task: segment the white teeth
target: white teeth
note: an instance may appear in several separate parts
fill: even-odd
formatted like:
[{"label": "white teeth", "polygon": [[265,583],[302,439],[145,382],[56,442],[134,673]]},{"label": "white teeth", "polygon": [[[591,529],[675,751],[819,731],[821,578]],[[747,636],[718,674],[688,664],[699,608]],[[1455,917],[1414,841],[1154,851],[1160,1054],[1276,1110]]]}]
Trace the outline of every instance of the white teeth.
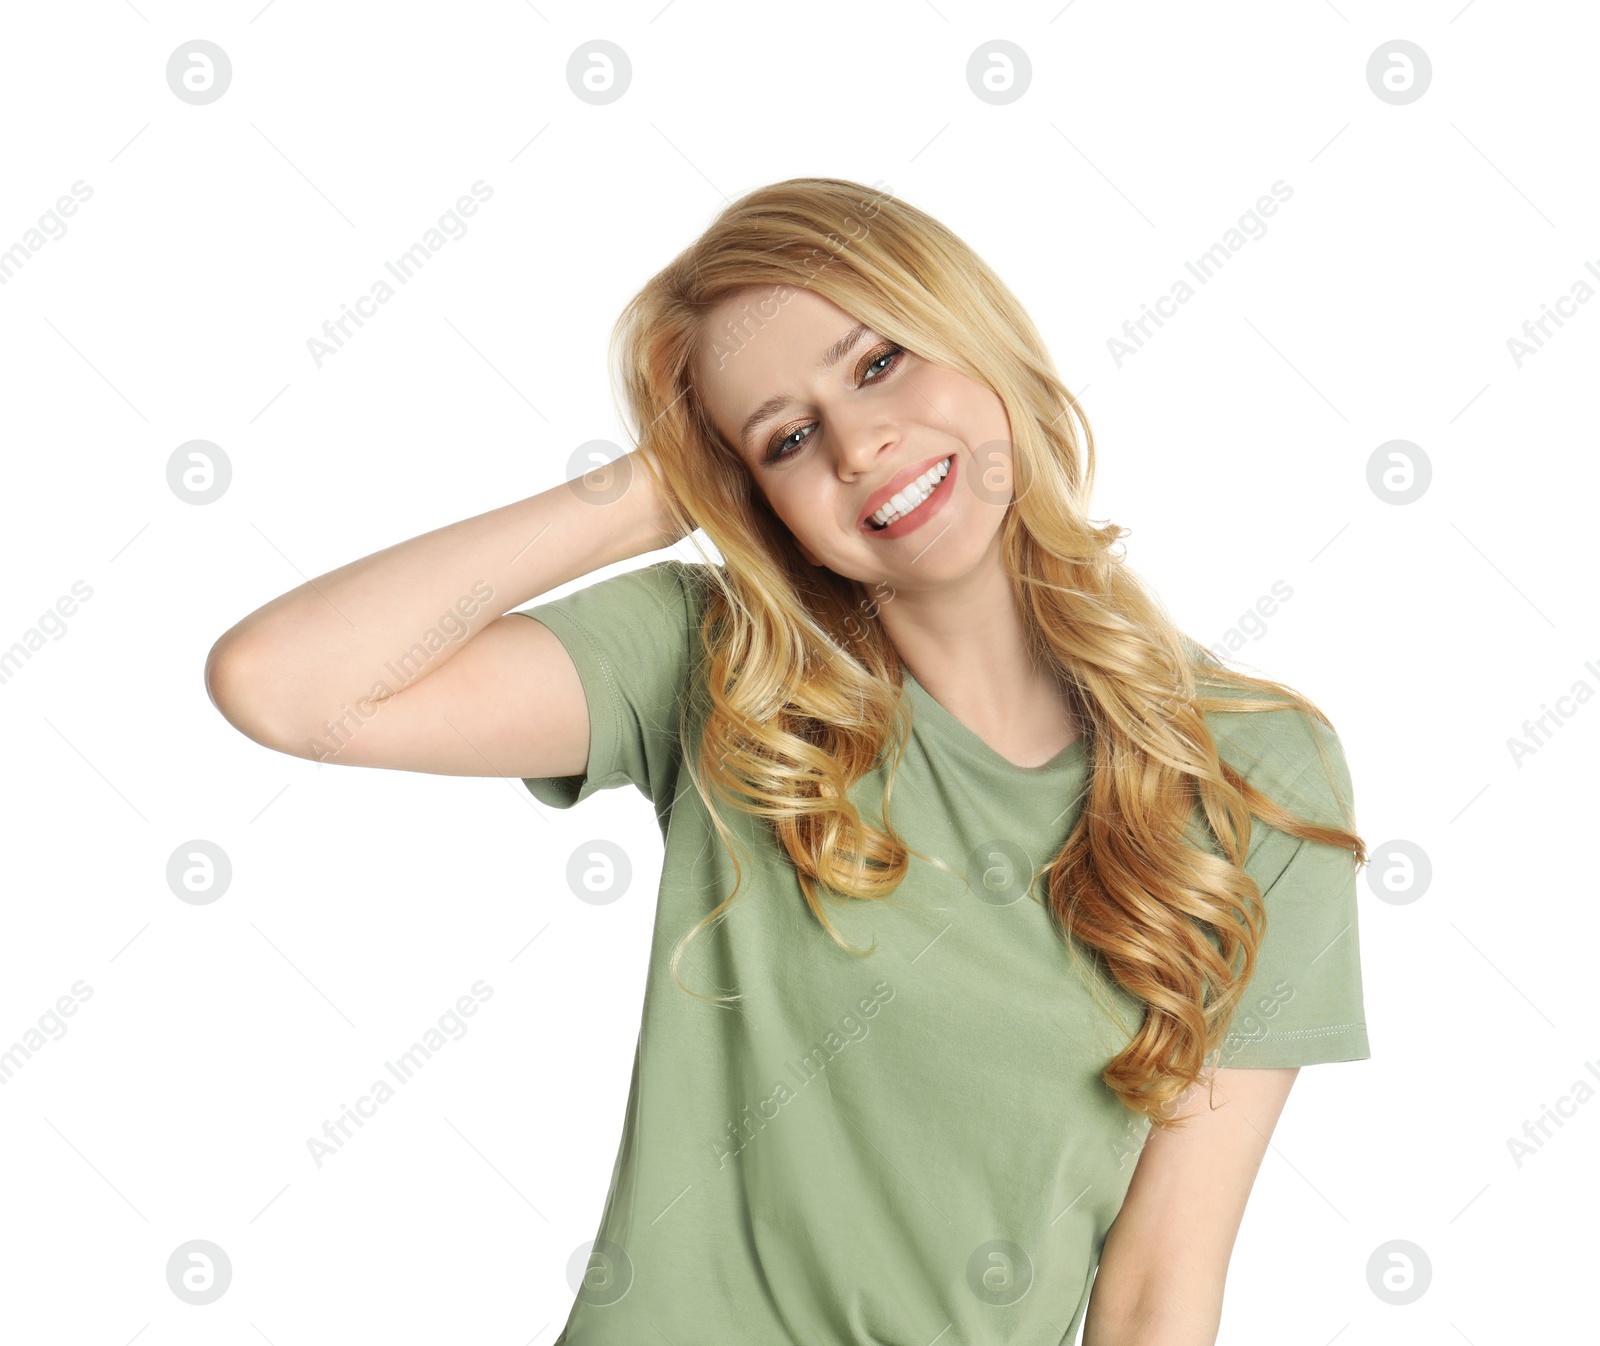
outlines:
[{"label": "white teeth", "polygon": [[872,522],[882,527],[907,514],[927,499],[949,471],[953,460],[948,458],[891,497],[889,501],[870,517]]}]

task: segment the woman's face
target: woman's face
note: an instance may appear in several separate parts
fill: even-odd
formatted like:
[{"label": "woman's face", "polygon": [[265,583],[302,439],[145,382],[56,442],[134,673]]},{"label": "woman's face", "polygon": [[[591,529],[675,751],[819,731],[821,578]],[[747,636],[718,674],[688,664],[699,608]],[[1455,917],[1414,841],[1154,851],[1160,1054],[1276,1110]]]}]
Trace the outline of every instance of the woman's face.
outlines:
[{"label": "woman's face", "polygon": [[[983,385],[902,349],[808,289],[751,287],[728,298],[707,318],[695,360],[696,388],[719,434],[746,466],[772,510],[792,534],[807,561],[864,583],[887,581],[899,589],[933,586],[968,573],[990,558],[1011,493],[1009,422],[1000,399]],[[934,493],[881,531],[865,521],[885,499],[933,469]],[[950,461],[942,482],[936,476],[945,460]]]}]

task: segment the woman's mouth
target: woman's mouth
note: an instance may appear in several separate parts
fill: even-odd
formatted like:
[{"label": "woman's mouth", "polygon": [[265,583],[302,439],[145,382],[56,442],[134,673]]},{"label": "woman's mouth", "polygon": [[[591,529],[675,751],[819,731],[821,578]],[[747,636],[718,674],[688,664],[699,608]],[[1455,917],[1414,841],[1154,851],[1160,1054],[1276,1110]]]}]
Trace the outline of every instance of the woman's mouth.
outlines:
[{"label": "woman's mouth", "polygon": [[[955,471],[955,456],[951,455],[897,493],[867,520],[867,531],[879,535],[899,536],[917,526],[933,513],[949,494],[952,487],[948,484]],[[936,502],[930,509],[930,502]]]}]

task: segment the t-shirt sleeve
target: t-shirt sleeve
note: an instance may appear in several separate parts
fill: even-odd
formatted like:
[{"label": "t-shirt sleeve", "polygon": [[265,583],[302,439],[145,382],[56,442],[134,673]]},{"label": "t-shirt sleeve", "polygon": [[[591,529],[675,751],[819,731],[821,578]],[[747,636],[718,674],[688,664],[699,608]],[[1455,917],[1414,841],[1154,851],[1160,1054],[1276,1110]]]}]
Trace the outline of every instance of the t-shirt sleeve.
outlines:
[{"label": "t-shirt sleeve", "polygon": [[601,580],[556,599],[514,613],[539,621],[557,636],[573,660],[586,698],[590,729],[588,761],[584,773],[562,777],[522,778],[529,791],[542,802],[561,809],[570,808],[597,791],[633,784],[661,810],[668,808],[682,754],[678,740],[678,706],[688,687],[698,615],[693,600],[704,566],[670,559]]},{"label": "t-shirt sleeve", "polygon": [[[1270,1068],[1367,1059],[1370,1054],[1364,1010],[1358,930],[1356,865],[1353,852],[1287,834],[1255,818],[1244,868],[1258,884],[1266,914],[1266,931],[1257,953],[1257,963],[1215,1062],[1221,1068]],[[1251,713],[1225,712],[1213,723],[1221,753],[1253,785],[1302,820],[1352,829],[1353,789],[1342,745],[1333,730],[1302,710],[1286,709]]]}]

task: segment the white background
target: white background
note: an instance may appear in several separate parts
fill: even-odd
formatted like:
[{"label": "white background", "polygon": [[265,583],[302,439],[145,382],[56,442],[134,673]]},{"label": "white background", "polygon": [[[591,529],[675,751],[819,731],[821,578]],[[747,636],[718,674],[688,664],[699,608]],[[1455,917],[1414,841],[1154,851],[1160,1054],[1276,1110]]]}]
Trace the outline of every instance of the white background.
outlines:
[{"label": "white background", "polygon": [[[99,3],[7,7],[0,57],[0,250],[16,248],[0,291],[0,436],[6,444],[0,650],[82,581],[93,595],[1,685],[9,855],[0,951],[0,1049],[23,1040],[80,979],[93,995],[3,1073],[5,1336],[55,1342],[553,1342],[610,1179],[637,1029],[661,844],[648,802],[613,790],[565,814],[539,806],[519,782],[315,766],[250,743],[209,704],[201,669],[216,636],[267,599],[363,554],[561,483],[576,445],[624,438],[608,389],[604,341],[623,302],[736,195],[801,174],[881,181],[967,238],[1028,306],[1096,432],[1096,515],[1132,527],[1127,554],[1188,633],[1214,645],[1280,580],[1293,590],[1239,656],[1318,702],[1346,744],[1376,884],[1404,847],[1427,858],[1432,880],[1411,902],[1384,901],[1362,876],[1360,924],[1372,1060],[1304,1069],[1265,1160],[1234,1254],[1220,1343],[1496,1343],[1591,1329],[1594,1182],[1600,1082],[1595,881],[1581,844],[1596,811],[1595,404],[1600,302],[1584,303],[1519,367],[1506,343],[1600,264],[1594,161],[1600,26],[1585,4],[1434,3],[736,5],[693,0],[643,6]],[[480,978],[494,988],[470,1026],[320,1169],[306,1143]],[[494,190],[469,226],[319,369],[306,345],[480,178]],[[1212,281],[1120,367],[1106,345],[1281,179],[1294,195]],[[625,900],[596,908],[566,889],[567,856],[599,835],[628,848],[636,880]],[[228,1293],[200,1308],[168,1289],[167,1259],[191,1238],[214,1241],[232,1262]],[[619,44],[633,64],[625,96],[593,107],[568,88],[568,56],[595,37]],[[196,38],[228,52],[233,82],[214,103],[190,105],[167,87],[168,56]],[[1021,46],[1033,67],[1026,95],[997,107],[967,87],[968,57],[997,37]],[[220,500],[194,506],[167,486],[168,458],[192,438],[220,445],[234,474]],[[1427,51],[1433,79],[1421,99],[1394,106],[1368,87],[1368,57],[1396,38]],[[1426,1254],[1432,1283],[1413,1304],[1388,1304],[1368,1284],[1373,1251],[1400,1238]],[[227,853],[232,884],[206,906],[173,896],[168,859],[198,838]],[[1407,505],[1368,485],[1374,451],[1394,438],[1417,445],[1432,481]],[[1518,1166],[1507,1141],[1565,1095],[1572,1115]],[[29,233],[77,180],[93,189],[58,238]],[[1535,741],[1524,724],[1559,706],[1565,721]]]}]

